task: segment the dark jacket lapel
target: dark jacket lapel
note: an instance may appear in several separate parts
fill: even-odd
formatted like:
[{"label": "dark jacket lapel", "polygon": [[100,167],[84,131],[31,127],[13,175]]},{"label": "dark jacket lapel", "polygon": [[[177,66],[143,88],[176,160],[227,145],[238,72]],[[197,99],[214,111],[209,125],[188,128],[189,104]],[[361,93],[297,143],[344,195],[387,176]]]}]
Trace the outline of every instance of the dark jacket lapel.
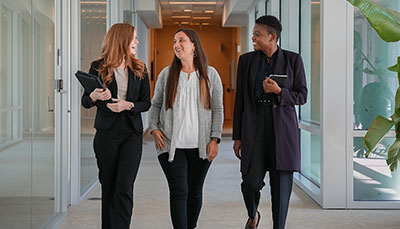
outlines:
[{"label": "dark jacket lapel", "polygon": [[131,89],[132,91],[131,87],[131,83],[133,83],[133,80],[132,82],[134,75],[130,68],[128,66],[128,80],[127,95],[127,99],[130,94]]},{"label": "dark jacket lapel", "polygon": [[260,51],[256,51],[258,52],[255,52],[253,57],[252,57],[250,61],[251,63],[249,73],[249,79],[251,95],[254,95],[255,93],[255,82],[256,80],[258,67],[259,63],[260,55]]},{"label": "dark jacket lapel", "polygon": [[275,67],[273,71],[274,74],[283,74],[283,75],[287,74],[286,69],[286,63],[285,59],[284,54],[281,48],[278,45],[277,55],[275,63]]},{"label": "dark jacket lapel", "polygon": [[111,92],[112,96],[112,98],[118,98],[117,94],[118,92],[117,82],[116,81],[114,73],[113,75],[113,79],[109,84],[108,86]]}]

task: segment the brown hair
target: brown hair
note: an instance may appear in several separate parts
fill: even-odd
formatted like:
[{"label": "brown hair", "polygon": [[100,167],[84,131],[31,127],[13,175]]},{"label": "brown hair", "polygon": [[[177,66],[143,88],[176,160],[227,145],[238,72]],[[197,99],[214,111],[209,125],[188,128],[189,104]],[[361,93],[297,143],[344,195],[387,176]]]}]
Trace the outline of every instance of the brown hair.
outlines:
[{"label": "brown hair", "polygon": [[119,66],[125,61],[127,67],[129,67],[134,74],[141,79],[145,76],[146,70],[144,63],[139,59],[134,56],[130,51],[129,46],[134,38],[134,33],[135,29],[132,25],[125,23],[117,23],[112,26],[108,31],[105,36],[102,45],[102,53],[99,59],[93,61],[100,61],[100,64],[97,69],[102,79],[105,86],[112,81],[113,77],[113,69]]},{"label": "brown hair", "polygon": [[[207,73],[208,62],[199,37],[197,33],[194,30],[186,28],[181,28],[176,31],[175,34],[179,32],[184,32],[189,38],[192,43],[194,43],[196,55],[194,57],[193,62],[195,68],[199,71],[200,91],[200,98],[202,102],[205,109],[210,110],[211,108],[211,98],[209,88],[209,79]],[[172,63],[169,69],[169,73],[166,86],[166,109],[172,108],[174,103],[177,91],[177,87],[180,73],[182,66],[181,60],[175,55],[174,56]]]}]

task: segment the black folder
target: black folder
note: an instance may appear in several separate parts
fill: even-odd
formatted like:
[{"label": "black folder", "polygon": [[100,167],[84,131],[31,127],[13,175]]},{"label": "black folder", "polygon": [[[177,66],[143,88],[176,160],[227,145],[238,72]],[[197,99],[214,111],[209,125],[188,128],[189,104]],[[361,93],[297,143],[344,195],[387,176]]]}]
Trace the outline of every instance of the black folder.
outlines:
[{"label": "black folder", "polygon": [[[79,70],[75,73],[75,75],[87,93],[89,94],[97,88],[101,88],[101,89],[105,90],[105,88],[99,77],[96,76]],[[115,101],[111,99],[108,100],[104,102],[111,103],[115,103]]]},{"label": "black folder", "polygon": [[93,91],[97,88],[105,89],[105,88],[100,80],[97,76],[91,74],[78,70],[75,74],[75,75],[87,93],[91,93]]}]

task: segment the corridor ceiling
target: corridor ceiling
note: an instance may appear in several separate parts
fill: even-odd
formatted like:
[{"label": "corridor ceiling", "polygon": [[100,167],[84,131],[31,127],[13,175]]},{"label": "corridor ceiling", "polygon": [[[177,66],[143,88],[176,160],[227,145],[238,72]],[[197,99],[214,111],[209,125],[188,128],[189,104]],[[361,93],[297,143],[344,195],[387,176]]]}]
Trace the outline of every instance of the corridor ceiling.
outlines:
[{"label": "corridor ceiling", "polygon": [[[210,26],[208,25],[222,26],[223,24],[224,10],[226,16],[232,16],[236,14],[241,15],[247,15],[258,0],[194,0],[190,1],[186,0],[160,0],[163,25],[193,25]],[[235,25],[226,25],[230,27]]]}]

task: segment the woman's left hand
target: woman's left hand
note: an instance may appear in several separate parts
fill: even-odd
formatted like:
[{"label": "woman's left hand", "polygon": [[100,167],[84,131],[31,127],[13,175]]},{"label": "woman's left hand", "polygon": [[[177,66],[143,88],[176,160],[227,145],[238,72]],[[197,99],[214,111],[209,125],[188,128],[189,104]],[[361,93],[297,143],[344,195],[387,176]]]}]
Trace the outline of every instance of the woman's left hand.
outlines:
[{"label": "woman's left hand", "polygon": [[215,140],[211,140],[209,144],[208,143],[207,152],[207,158],[210,162],[217,156],[218,152],[218,145],[216,141]]},{"label": "woman's left hand", "polygon": [[281,91],[281,89],[275,81],[269,78],[266,78],[263,82],[263,88],[266,93],[273,93],[279,95],[280,95]]},{"label": "woman's left hand", "polygon": [[119,99],[115,99],[113,98],[114,103],[107,103],[106,106],[112,111],[118,113],[125,110],[130,110],[132,106],[132,102],[127,101],[125,100]]}]

